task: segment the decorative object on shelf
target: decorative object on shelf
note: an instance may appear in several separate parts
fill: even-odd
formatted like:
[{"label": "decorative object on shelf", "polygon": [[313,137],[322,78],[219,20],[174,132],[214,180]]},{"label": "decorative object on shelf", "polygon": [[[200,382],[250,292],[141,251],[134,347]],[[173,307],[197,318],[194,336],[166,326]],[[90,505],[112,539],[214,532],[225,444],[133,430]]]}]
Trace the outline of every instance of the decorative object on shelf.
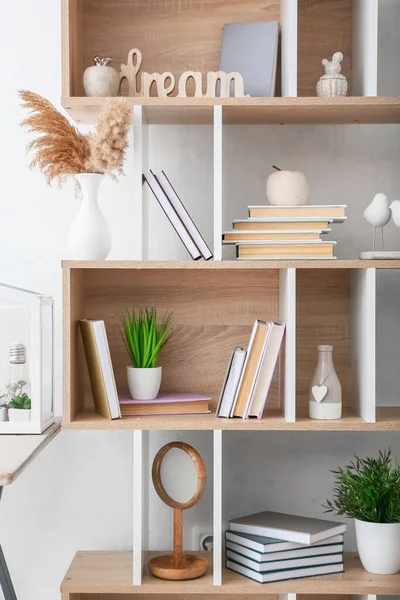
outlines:
[{"label": "decorative object on shelf", "polygon": [[[53,300],[37,293],[0,284],[0,328],[1,332],[0,359],[0,433],[15,434],[41,433],[54,422],[53,399]],[[24,341],[14,342],[16,338]]]},{"label": "decorative object on shelf", "polygon": [[125,315],[121,317],[122,331],[121,331],[132,365],[127,367],[128,387],[133,400],[155,400],[160,390],[162,375],[162,367],[157,365],[159,354],[169,340],[172,334],[171,328],[172,314],[167,312],[158,326],[157,323],[157,312],[155,308],[146,308],[137,312],[135,310],[127,311]]},{"label": "decorative object on shelf", "polygon": [[390,451],[379,452],[378,458],[359,458],[356,454],[354,460],[345,468],[339,467],[335,474],[335,486],[333,492],[333,501],[327,500],[326,508],[328,512],[335,512],[339,515],[344,515],[355,520],[357,545],[360,558],[365,570],[371,573],[387,575],[400,572],[400,466],[398,462],[393,460]]},{"label": "decorative object on shelf", "polygon": [[77,259],[101,260],[107,257],[111,246],[110,232],[97,205],[97,189],[101,179],[100,175],[109,174],[114,180],[121,174],[126,150],[128,146],[128,133],[131,121],[131,112],[124,98],[112,98],[107,100],[103,111],[98,121],[96,132],[83,136],[47,99],[28,91],[21,91],[20,96],[30,114],[22,123],[29,131],[37,136],[28,146],[28,151],[34,152],[30,167],[39,167],[49,184],[54,180],[63,183],[68,176],[75,176],[84,196],[82,210],[71,230],[70,239],[71,248]]},{"label": "decorative object on shelf", "polygon": [[31,400],[27,393],[21,393],[20,395],[16,395],[11,401],[9,407],[8,412],[9,422],[26,422],[31,420]]},{"label": "decorative object on shelf", "polygon": [[[359,258],[370,260],[376,259],[381,260],[396,260],[400,259],[400,251],[385,251],[384,244],[384,228],[389,222],[392,216],[395,225],[400,228],[400,200],[394,200],[390,205],[386,194],[378,192],[364,212],[364,218],[368,223],[374,227],[372,247],[372,251],[362,252]],[[381,228],[381,250],[376,250],[376,232],[377,228]]]},{"label": "decorative object on shelf", "polygon": [[275,97],[275,88],[278,53],[279,21],[266,21],[263,22],[226,23],[223,28],[223,34],[220,64],[220,70],[224,72],[239,72],[243,76],[244,84],[244,93],[253,97]]},{"label": "decorative object on shelf", "polygon": [[112,58],[101,58],[97,55],[94,59],[95,66],[88,67],[84,73],[84,80],[83,78],[85,92],[88,97],[112,97],[117,96],[120,82],[120,77],[118,71],[108,65],[112,62]]},{"label": "decorative object on shelf", "polygon": [[309,186],[307,177],[304,173],[297,171],[292,171],[282,170],[278,167],[273,165],[275,172],[269,175],[266,185],[266,192],[268,200],[271,205],[288,207],[289,206],[297,206],[307,204],[309,196]]},{"label": "decorative object on shelf", "polygon": [[340,419],[342,415],[342,395],[340,382],[335,370],[332,357],[333,350],[333,346],[329,345],[318,345],[318,362],[311,384],[309,402],[309,416],[313,419]]},{"label": "decorative object on shelf", "polygon": [[[165,555],[156,557],[150,560],[148,566],[151,573],[156,577],[169,580],[186,580],[198,578],[204,575],[208,565],[207,560],[195,555],[183,553],[183,511],[196,505],[204,493],[206,485],[206,467],[199,453],[189,444],[182,442],[171,442],[161,448],[154,459],[152,469],[152,478],[154,487],[158,495],[165,504],[174,509],[174,549],[172,555]],[[197,473],[197,487],[192,497],[187,502],[179,502],[175,500],[167,493],[161,479],[161,465],[166,454],[173,448],[181,450],[187,454],[193,462]]]},{"label": "decorative object on shelf", "polygon": [[110,227],[101,210],[98,203],[98,196],[99,188],[104,179],[104,175],[88,173],[86,174],[80,174],[75,176],[81,190],[81,203],[79,212],[71,227],[68,238],[68,245],[74,257],[81,260],[105,260],[110,253],[112,242]]},{"label": "decorative object on shelf", "polygon": [[347,96],[348,84],[345,76],[341,74],[341,63],[343,59],[343,55],[341,52],[337,52],[332,55],[332,60],[323,59],[322,62],[325,68],[325,74],[321,76],[317,84],[317,97],[332,97]]},{"label": "decorative object on shelf", "polygon": [[[147,98],[151,97],[152,86],[155,85],[157,96],[165,98],[171,95],[175,89],[177,83],[174,74],[170,72],[158,73],[157,72],[151,73],[144,72],[140,74],[141,87],[140,92],[138,89],[137,80],[142,62],[142,54],[139,49],[135,48],[129,51],[126,65],[121,63],[120,80],[120,87],[126,79],[128,83],[128,96],[133,97],[143,97]],[[223,71],[207,72],[207,90],[204,97],[217,98],[217,87],[219,87],[221,97],[228,97],[232,94],[235,97],[244,97],[244,86],[242,74],[235,72],[224,73]],[[187,98],[187,83],[189,79],[193,79],[195,83],[195,88],[194,97],[203,97],[203,80],[203,76],[201,72],[186,71],[181,74],[178,81],[178,92],[177,97]]]}]

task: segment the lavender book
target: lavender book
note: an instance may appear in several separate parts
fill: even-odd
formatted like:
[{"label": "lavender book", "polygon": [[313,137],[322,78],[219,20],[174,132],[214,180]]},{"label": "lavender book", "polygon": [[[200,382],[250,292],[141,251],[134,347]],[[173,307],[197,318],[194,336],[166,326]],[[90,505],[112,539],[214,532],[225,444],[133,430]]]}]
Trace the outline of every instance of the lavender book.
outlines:
[{"label": "lavender book", "polygon": [[120,398],[121,416],[137,416],[160,415],[172,415],[177,414],[179,415],[192,414],[210,413],[209,402],[212,399],[196,393],[171,393],[167,394],[160,394],[155,400],[135,400],[128,397],[124,397]]}]

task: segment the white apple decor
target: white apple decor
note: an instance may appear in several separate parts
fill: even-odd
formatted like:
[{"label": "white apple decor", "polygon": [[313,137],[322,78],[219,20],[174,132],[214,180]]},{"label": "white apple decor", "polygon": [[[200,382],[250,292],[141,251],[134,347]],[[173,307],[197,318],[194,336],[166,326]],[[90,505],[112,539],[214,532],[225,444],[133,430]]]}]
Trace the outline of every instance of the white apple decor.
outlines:
[{"label": "white apple decor", "polygon": [[275,172],[268,177],[266,187],[266,191],[268,200],[271,205],[280,206],[299,206],[307,203],[309,196],[309,186],[307,177],[304,173],[297,171],[282,170],[274,165]]}]

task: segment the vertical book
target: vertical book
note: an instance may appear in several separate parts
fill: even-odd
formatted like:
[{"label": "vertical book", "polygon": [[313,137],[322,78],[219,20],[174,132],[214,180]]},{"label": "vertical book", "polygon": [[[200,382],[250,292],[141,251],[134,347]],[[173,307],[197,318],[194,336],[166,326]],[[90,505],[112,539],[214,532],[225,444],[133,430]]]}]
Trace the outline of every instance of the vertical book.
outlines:
[{"label": "vertical book", "polygon": [[88,369],[89,377],[96,411],[102,416],[110,420],[120,418],[121,416],[118,396],[111,359],[104,321],[83,320],[79,322]]}]

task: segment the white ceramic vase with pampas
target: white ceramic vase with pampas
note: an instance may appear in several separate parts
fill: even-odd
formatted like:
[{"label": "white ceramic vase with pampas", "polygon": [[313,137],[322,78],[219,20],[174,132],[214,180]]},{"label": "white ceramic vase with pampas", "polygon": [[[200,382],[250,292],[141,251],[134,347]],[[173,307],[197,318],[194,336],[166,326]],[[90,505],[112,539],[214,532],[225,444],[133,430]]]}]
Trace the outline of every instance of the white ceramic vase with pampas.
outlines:
[{"label": "white ceramic vase with pampas", "polygon": [[112,98],[107,100],[94,133],[83,135],[46,99],[29,91],[21,91],[20,95],[30,113],[22,123],[29,131],[37,136],[28,146],[28,150],[33,151],[32,167],[38,167],[46,177],[48,184],[55,180],[62,184],[70,175],[75,177],[82,196],[81,208],[71,228],[69,236],[69,246],[74,258],[84,260],[102,260],[108,257],[111,247],[111,231],[98,204],[98,189],[105,175],[110,175],[115,181],[121,173],[128,143],[128,133],[131,121],[131,112],[124,98]]}]

